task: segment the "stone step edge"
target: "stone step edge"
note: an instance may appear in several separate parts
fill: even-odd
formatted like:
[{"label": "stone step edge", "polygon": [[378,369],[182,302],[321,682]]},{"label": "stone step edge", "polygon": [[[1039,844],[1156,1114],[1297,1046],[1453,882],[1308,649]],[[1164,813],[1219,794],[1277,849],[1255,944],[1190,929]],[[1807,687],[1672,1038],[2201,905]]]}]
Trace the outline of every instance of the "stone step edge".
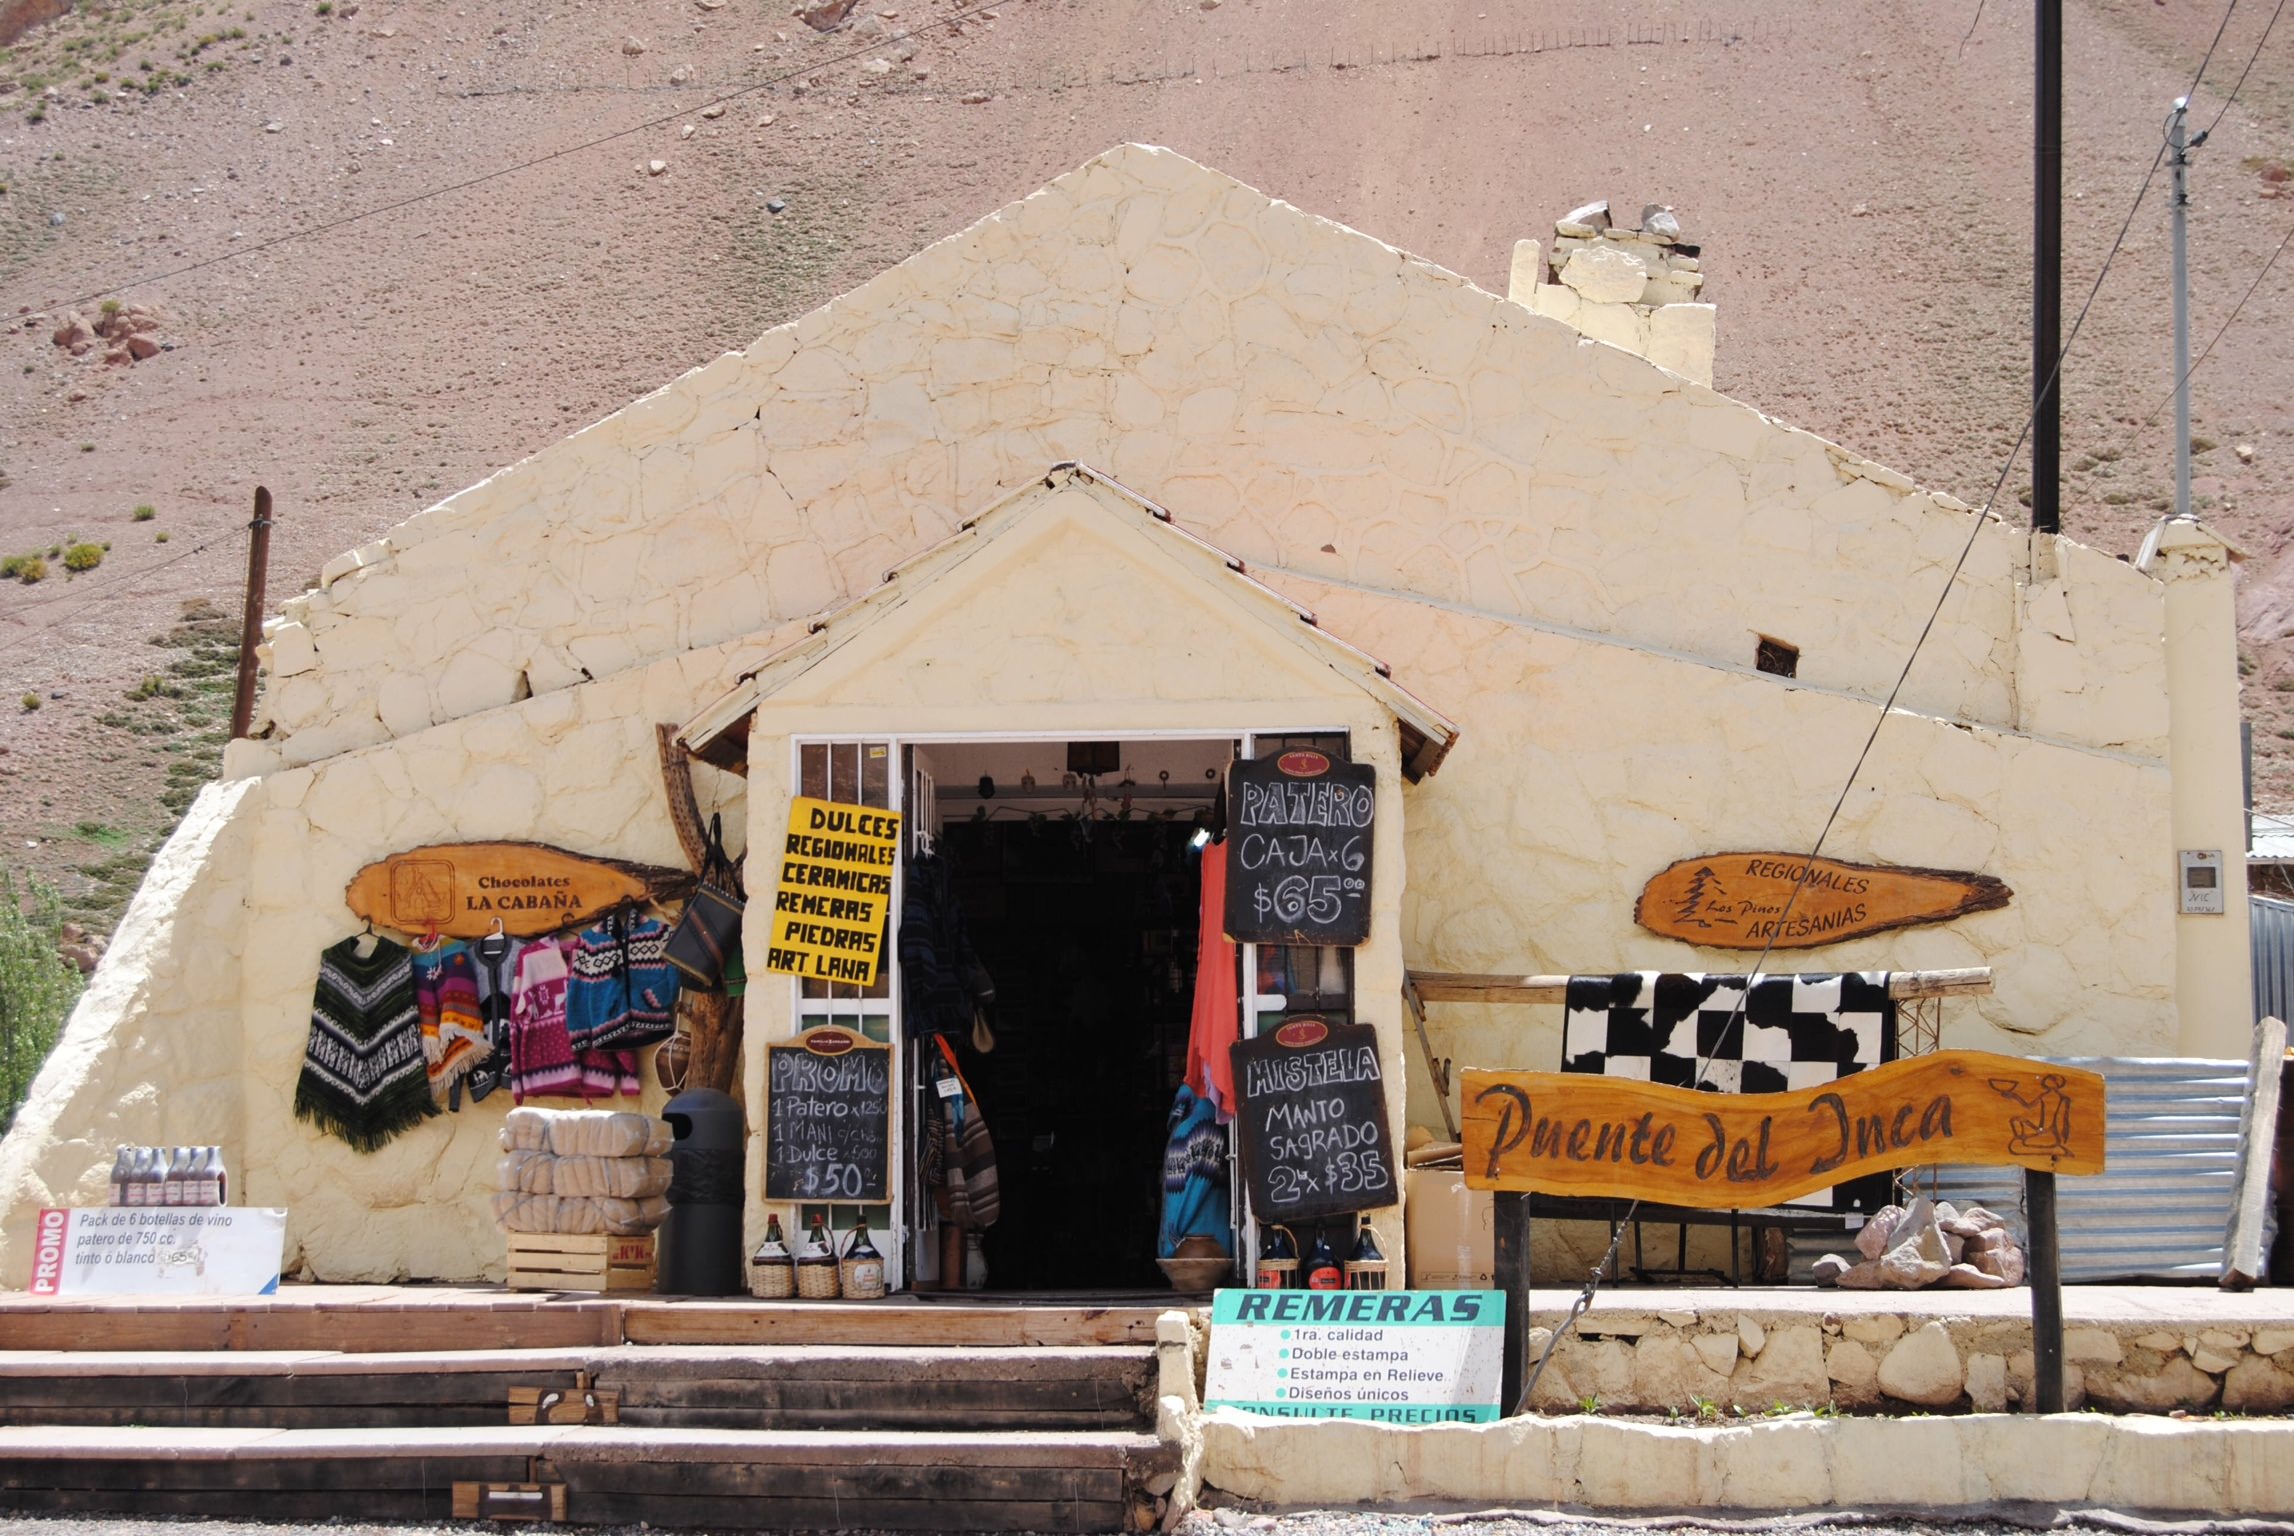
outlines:
[{"label": "stone step edge", "polygon": [[1090,1345],[984,1345],[912,1346],[870,1344],[642,1345],[452,1351],[339,1352],[311,1350],[241,1351],[197,1350],[99,1351],[52,1350],[0,1351],[0,1379],[181,1376],[395,1375],[567,1371],[751,1364],[789,1368],[842,1362],[893,1363],[909,1361],[935,1372],[967,1364],[983,1366],[1038,1361],[1049,1362],[1145,1364],[1155,1356],[1151,1342]]},{"label": "stone step edge", "polygon": [[125,1461],[269,1461],[538,1456],[560,1461],[856,1465],[928,1465],[957,1460],[973,1465],[1028,1467],[1119,1466],[1156,1453],[1162,1443],[1151,1433],[1097,1431],[810,1431],[572,1426],[373,1430],[237,1429],[0,1426],[0,1463],[34,1460]]}]

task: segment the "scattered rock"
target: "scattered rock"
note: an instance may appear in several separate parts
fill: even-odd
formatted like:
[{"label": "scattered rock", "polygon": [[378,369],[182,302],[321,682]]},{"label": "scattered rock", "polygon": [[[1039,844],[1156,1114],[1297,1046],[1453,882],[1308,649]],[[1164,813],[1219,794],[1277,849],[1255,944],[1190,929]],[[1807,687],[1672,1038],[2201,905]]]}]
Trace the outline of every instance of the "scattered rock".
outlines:
[{"label": "scattered rock", "polygon": [[1596,303],[1627,303],[1638,299],[1648,282],[1648,270],[1640,257],[1618,246],[1602,244],[1573,251],[1558,272],[1559,279],[1586,301]]},{"label": "scattered rock", "polygon": [[53,228],[61,228],[67,223],[66,216],[62,211],[54,211],[49,214],[48,224]]},{"label": "scattered rock", "polygon": [[1974,1289],[1991,1289],[2006,1288],[2009,1283],[2002,1278],[1964,1263],[1952,1263],[1941,1278],[1941,1284],[1947,1288]]},{"label": "scattered rock", "polygon": [[1857,203],[1849,211],[1849,216],[1853,218],[1862,218],[1872,216],[1872,211],[1867,204]]},{"label": "scattered rock", "polygon": [[645,171],[648,176],[658,177],[663,174],[669,169],[668,162],[660,159],[653,159],[646,162]]},{"label": "scattered rock", "polygon": [[985,104],[991,99],[989,93],[982,91],[971,91],[963,94],[960,98],[962,104],[972,105]]},{"label": "scattered rock", "polygon": [[713,12],[724,8],[727,0],[694,0],[701,10]]},{"label": "scattered rock", "polygon": [[1556,233],[1567,237],[1592,238],[1610,227],[1611,221],[1609,206],[1606,200],[1599,200],[1572,210],[1556,222]]},{"label": "scattered rock", "polygon": [[1733,1370],[1738,1354],[1738,1339],[1729,1334],[1698,1334],[1690,1340],[1691,1347],[1706,1367],[1724,1377]]},{"label": "scattered rock", "polygon": [[634,57],[639,56],[647,52],[648,46],[644,41],[634,36],[626,36],[621,45],[621,51],[625,56]]},{"label": "scattered rock", "polygon": [[137,333],[127,337],[125,343],[126,349],[135,361],[146,360],[159,354],[162,349],[162,343],[157,339],[147,334]]},{"label": "scattered rock", "polygon": [[275,120],[264,122],[263,131],[267,133],[277,133],[283,131],[283,123]]},{"label": "scattered rock", "polygon": [[673,85],[681,85],[689,82],[692,78],[693,72],[690,66],[686,64],[679,64],[672,69],[669,76],[669,82]]},{"label": "scattered rock", "polygon": [[1681,228],[1674,210],[1669,205],[1648,205],[1642,212],[1640,226],[1642,234],[1664,244],[1671,244],[1681,240]]},{"label": "scattered rock", "polygon": [[2070,1328],[2064,1334],[2064,1358],[2069,1361],[2117,1364],[2124,1360],[2124,1349],[2117,1335],[2108,1329],[2090,1328]]},{"label": "scattered rock", "polygon": [[894,66],[889,59],[880,57],[868,60],[861,67],[866,74],[876,77],[882,77],[890,74]]},{"label": "scattered rock", "polygon": [[775,197],[768,200],[766,204],[768,213],[776,215],[785,211],[787,204],[785,200]]},{"label": "scattered rock", "polygon": [[856,0],[815,0],[815,3],[799,5],[792,14],[814,30],[824,32],[833,30],[845,22],[853,10]]},{"label": "scattered rock", "polygon": [[766,113],[758,118],[753,125],[754,128],[761,129],[770,127],[777,121],[776,114]]},{"label": "scattered rock", "polygon": [[688,123],[681,127],[679,136],[681,140],[690,140],[697,131],[696,125]]},{"label": "scattered rock", "polygon": [[2224,1379],[2222,1404],[2231,1411],[2259,1413],[2280,1413],[2294,1406],[2294,1376],[2265,1359],[2246,1357],[2233,1366]]},{"label": "scattered rock", "polygon": [[1886,1283],[1882,1274],[1879,1260],[1867,1260],[1851,1267],[1839,1275],[1834,1283],[1842,1289],[1875,1290],[1883,1288]]},{"label": "scattered rock", "polygon": [[1222,0],[1198,0],[1199,8],[1205,12],[1214,11],[1220,7]]},{"label": "scattered rock", "polygon": [[1836,1254],[1825,1254],[1817,1259],[1812,1266],[1812,1275],[1815,1283],[1821,1285],[1834,1284],[1851,1266],[1848,1260]]},{"label": "scattered rock", "polygon": [[1891,1204],[1874,1213],[1856,1235],[1855,1246],[1865,1259],[1877,1259],[1890,1248],[1889,1237],[1905,1213],[1902,1207]]},{"label": "scattered rock", "polygon": [[1958,1352],[1942,1322],[1930,1321],[1898,1342],[1881,1361],[1877,1377],[1881,1390],[1892,1398],[1926,1407],[1941,1407],[1957,1400],[1965,1386],[1965,1370]]},{"label": "scattered rock", "polygon": [[711,104],[700,111],[699,116],[706,120],[715,120],[724,116],[727,109],[724,103],[720,102]]},{"label": "scattered rock", "polygon": [[2256,451],[2253,444],[2235,444],[2233,451],[2235,456],[2241,464],[2251,464],[2254,460]]}]

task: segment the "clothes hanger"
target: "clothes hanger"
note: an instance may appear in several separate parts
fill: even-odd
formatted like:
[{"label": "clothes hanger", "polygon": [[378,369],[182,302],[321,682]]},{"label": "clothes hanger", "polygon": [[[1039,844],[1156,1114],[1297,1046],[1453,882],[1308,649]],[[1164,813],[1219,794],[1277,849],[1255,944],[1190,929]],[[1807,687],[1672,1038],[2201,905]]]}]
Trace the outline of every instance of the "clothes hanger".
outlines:
[{"label": "clothes hanger", "polygon": [[380,941],[371,919],[367,919],[354,947],[354,951],[360,959],[371,958]]}]

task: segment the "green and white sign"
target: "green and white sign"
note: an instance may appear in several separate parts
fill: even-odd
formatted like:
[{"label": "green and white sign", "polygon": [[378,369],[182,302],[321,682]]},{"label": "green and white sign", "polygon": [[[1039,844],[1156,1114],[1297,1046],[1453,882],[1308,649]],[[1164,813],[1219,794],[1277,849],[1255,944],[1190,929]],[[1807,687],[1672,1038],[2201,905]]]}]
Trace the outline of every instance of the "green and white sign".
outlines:
[{"label": "green and white sign", "polygon": [[1351,1418],[1398,1424],[1487,1422],[1499,1419],[1505,1297],[1499,1291],[1377,1291],[1219,1290],[1214,1297],[1206,1405],[1283,1418]]}]

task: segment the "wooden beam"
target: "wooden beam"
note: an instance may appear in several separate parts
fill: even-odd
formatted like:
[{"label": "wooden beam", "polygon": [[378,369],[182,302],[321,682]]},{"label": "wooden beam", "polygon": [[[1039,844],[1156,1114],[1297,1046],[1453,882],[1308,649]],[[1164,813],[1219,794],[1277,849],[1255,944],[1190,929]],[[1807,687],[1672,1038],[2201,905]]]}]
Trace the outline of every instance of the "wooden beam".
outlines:
[{"label": "wooden beam", "polygon": [[2268,1015],[2255,1026],[2255,1040],[2250,1056],[2250,1089],[2240,1113],[2238,1182],[2228,1232],[2223,1272],[2219,1282],[2223,1289],[2246,1290],[2263,1278],[2268,1264],[2264,1236],[2279,1115],[2281,1082],[2287,1042],[2287,1023]]},{"label": "wooden beam", "polygon": [[[1509,1003],[1558,1005],[1564,1002],[1570,976],[1432,972],[1412,970],[1406,976],[1424,1002]],[[1989,995],[1993,990],[1993,976],[1990,967],[1889,973],[1889,996],[1898,1001],[1969,995]],[[1795,973],[1775,971],[1763,974],[1782,975]]]}]

